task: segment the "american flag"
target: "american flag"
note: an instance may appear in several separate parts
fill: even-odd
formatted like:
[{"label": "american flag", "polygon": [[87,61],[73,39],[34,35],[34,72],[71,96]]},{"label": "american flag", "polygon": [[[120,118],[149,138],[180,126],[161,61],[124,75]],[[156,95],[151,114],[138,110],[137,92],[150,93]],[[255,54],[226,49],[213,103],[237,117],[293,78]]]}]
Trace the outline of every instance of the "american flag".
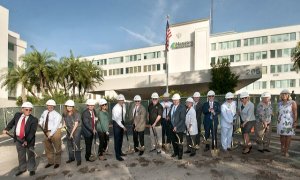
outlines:
[{"label": "american flag", "polygon": [[166,30],[166,38],[165,47],[166,53],[169,49],[168,50],[169,47],[169,40],[171,36],[172,36],[171,31],[169,27],[169,23],[167,19]]}]

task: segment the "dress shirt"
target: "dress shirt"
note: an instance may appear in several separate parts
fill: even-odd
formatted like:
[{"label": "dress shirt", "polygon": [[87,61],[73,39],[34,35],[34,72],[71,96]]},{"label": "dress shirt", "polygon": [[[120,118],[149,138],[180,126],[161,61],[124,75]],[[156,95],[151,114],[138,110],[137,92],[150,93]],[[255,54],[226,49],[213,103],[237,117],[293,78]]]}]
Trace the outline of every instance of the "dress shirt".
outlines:
[{"label": "dress shirt", "polygon": [[39,121],[39,124],[44,128],[45,123],[48,112],[49,112],[49,117],[48,124],[48,130],[44,129],[46,131],[51,131],[49,136],[53,136],[57,130],[57,129],[62,127],[61,122],[62,118],[60,114],[54,110],[52,111],[45,110],[42,114]]},{"label": "dress shirt", "polygon": [[[23,114],[22,114],[17,124],[16,129],[16,136],[19,136],[20,134],[21,124],[23,119],[25,115]],[[27,122],[29,116],[26,116],[25,121],[25,126]],[[24,137],[25,135],[25,129],[24,131]]]},{"label": "dress shirt", "polygon": [[[112,112],[112,120],[116,122],[121,128],[124,128],[124,125],[122,123],[122,106],[118,103],[113,107]],[[124,122],[125,120],[126,109],[125,104],[123,104],[123,118]]]}]

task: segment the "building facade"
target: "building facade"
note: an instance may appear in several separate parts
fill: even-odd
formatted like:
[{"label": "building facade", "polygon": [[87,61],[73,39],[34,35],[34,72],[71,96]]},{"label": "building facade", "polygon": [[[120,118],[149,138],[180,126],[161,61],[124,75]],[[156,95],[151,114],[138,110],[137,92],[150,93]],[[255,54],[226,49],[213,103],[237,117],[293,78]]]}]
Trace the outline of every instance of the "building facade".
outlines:
[{"label": "building facade", "polygon": [[170,39],[170,45],[169,50],[166,54],[164,45],[129,50],[85,57],[83,57],[102,67],[104,78],[104,83],[95,88],[94,93],[105,95],[113,95],[117,93],[123,93],[131,98],[135,94],[139,94],[149,96],[152,92],[156,91],[162,94],[165,90],[166,82],[166,62],[168,62],[169,70],[169,88],[192,93],[194,91],[204,92],[208,90],[208,84],[210,81],[210,73],[211,65],[223,59],[228,59],[230,60],[233,71],[240,75],[237,92],[245,90],[252,94],[259,94],[263,92],[268,91],[274,94],[279,94],[282,89],[286,88],[300,92],[300,76],[292,68],[293,63],[290,59],[291,52],[300,38],[300,25],[283,27],[238,33],[239,32],[230,32],[210,35],[209,20],[207,19],[193,21],[170,25],[172,35]]},{"label": "building facade", "polygon": [[[0,71],[1,76],[6,73],[7,73],[8,69],[12,68],[17,65],[20,65],[20,57],[25,54],[27,43],[21,39],[20,40],[20,35],[16,33],[9,30],[9,10],[1,6],[0,7],[0,67],[1,73]],[[7,91],[5,87],[1,87],[0,92],[1,107],[2,106],[15,105],[15,98],[21,95],[21,87],[19,87],[15,90],[11,91]]]}]

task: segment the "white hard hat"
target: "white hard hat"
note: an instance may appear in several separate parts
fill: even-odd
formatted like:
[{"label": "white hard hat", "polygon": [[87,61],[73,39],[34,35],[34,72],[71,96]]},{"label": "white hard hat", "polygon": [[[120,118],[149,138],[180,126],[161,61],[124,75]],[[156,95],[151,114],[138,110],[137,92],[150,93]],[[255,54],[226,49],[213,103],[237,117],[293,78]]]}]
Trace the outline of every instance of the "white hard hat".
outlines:
[{"label": "white hard hat", "polygon": [[271,98],[271,94],[269,92],[265,92],[261,94],[262,99],[263,98],[266,97]]},{"label": "white hard hat", "polygon": [[172,96],[172,100],[180,100],[181,98],[179,94],[177,93]]},{"label": "white hard hat", "polygon": [[100,107],[101,106],[108,103],[107,102],[105,99],[100,99],[99,102]]},{"label": "white hard hat", "polygon": [[134,98],[134,101],[141,101],[141,96],[140,95],[136,95]]},{"label": "white hard hat", "polygon": [[225,99],[227,99],[234,98],[234,94],[230,92],[229,92],[225,95]]},{"label": "white hard hat", "polygon": [[243,92],[240,94],[240,98],[242,98],[249,97],[249,96],[248,92]]},{"label": "white hard hat", "polygon": [[89,99],[86,101],[86,105],[94,106],[96,103],[93,99]]},{"label": "white hard hat", "polygon": [[290,94],[290,91],[287,89],[283,89],[280,94]]},{"label": "white hard hat", "polygon": [[47,101],[46,104],[48,106],[56,106],[56,102],[52,99],[51,99]]},{"label": "white hard hat", "polygon": [[117,98],[118,101],[125,101],[125,98],[123,94],[119,94]]},{"label": "white hard hat", "polygon": [[187,102],[193,103],[194,101],[192,97],[190,97],[186,99],[186,103]]},{"label": "white hard hat", "polygon": [[199,92],[195,92],[193,95],[193,97],[200,97],[200,93]]},{"label": "white hard hat", "polygon": [[169,98],[169,93],[165,92],[163,95],[164,98]]},{"label": "white hard hat", "polygon": [[74,101],[72,100],[68,100],[65,102],[65,106],[69,106],[74,107],[75,105]]},{"label": "white hard hat", "polygon": [[24,102],[21,107],[24,108],[33,108],[33,106],[31,102]]},{"label": "white hard hat", "polygon": [[210,90],[207,94],[207,96],[215,96],[215,92],[212,90]]},{"label": "white hard hat", "polygon": [[151,98],[154,99],[158,99],[159,97],[158,93],[157,92],[153,92],[155,93],[152,93]]}]

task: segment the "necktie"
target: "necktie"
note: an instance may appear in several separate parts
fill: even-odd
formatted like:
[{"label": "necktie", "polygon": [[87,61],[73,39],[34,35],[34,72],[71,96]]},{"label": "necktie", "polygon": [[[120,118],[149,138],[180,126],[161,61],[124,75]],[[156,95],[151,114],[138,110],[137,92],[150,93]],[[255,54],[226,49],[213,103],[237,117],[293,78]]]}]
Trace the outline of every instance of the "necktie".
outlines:
[{"label": "necktie", "polygon": [[174,119],[174,114],[176,110],[176,106],[174,106],[172,110],[172,116],[171,121],[172,119],[172,123],[173,125],[175,120]]},{"label": "necktie", "polygon": [[136,116],[137,106],[136,108],[135,106],[134,115],[134,119]]},{"label": "necktie", "polygon": [[92,129],[94,129],[95,124],[94,119],[95,119],[93,110],[91,113],[92,113]]},{"label": "necktie", "polygon": [[44,131],[48,131],[48,127],[49,115],[50,112],[48,112],[46,118],[44,129]]},{"label": "necktie", "polygon": [[122,118],[121,116],[122,120],[121,121],[124,126],[123,112],[123,105],[121,105],[122,112],[121,110],[122,113],[121,114]]},{"label": "necktie", "polygon": [[20,131],[19,136],[20,139],[23,139],[25,134],[24,131],[25,133],[25,120],[26,116],[25,115],[23,119],[22,119]]}]

